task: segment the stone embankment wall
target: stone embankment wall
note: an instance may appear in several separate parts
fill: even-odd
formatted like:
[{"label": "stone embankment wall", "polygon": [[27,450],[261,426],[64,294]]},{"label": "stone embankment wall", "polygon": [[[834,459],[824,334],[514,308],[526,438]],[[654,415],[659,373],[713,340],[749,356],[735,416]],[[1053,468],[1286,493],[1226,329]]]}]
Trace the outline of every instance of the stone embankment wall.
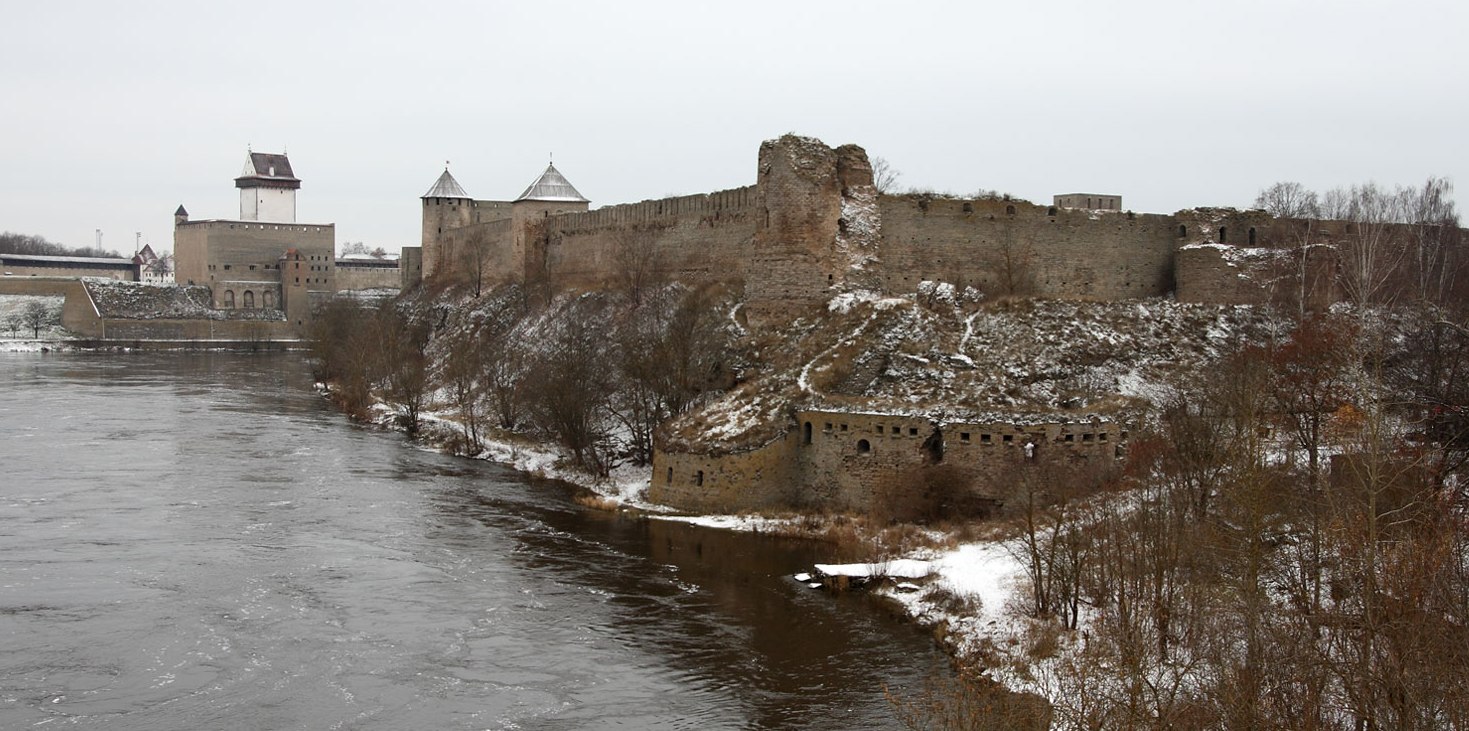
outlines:
[{"label": "stone embankment wall", "polygon": [[835,511],[866,511],[884,497],[922,494],[927,469],[941,465],[974,489],[979,497],[1003,504],[1023,470],[1110,465],[1118,456],[1126,435],[1116,423],[1099,419],[1075,422],[1048,421],[1031,424],[938,422],[919,416],[799,410],[796,424],[778,439],[747,451],[716,454],[656,449],[649,495],[653,501],[692,511],[768,510],[774,508],[812,508]]},{"label": "stone embankment wall", "polygon": [[100,318],[95,325],[82,330],[67,327],[84,336],[112,341],[140,340],[193,340],[204,341],[217,340],[241,342],[263,342],[294,341],[300,336],[288,323],[278,320],[272,321],[177,319],[130,320],[115,318]]}]

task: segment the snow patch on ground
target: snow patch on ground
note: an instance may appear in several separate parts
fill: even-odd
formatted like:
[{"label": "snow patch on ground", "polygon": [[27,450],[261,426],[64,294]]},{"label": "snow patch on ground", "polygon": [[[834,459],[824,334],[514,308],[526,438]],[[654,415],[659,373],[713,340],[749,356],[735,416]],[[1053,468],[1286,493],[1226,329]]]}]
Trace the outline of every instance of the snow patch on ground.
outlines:
[{"label": "snow patch on ground", "polygon": [[816,564],[815,569],[819,574],[830,577],[867,578],[892,578],[915,579],[928,577],[933,570],[931,562],[917,559],[893,559],[895,560],[866,563],[844,564]]},{"label": "snow patch on ground", "polygon": [[774,532],[788,527],[794,523],[795,519],[774,518],[746,515],[657,515],[657,519],[711,528],[759,533],[766,532]]}]

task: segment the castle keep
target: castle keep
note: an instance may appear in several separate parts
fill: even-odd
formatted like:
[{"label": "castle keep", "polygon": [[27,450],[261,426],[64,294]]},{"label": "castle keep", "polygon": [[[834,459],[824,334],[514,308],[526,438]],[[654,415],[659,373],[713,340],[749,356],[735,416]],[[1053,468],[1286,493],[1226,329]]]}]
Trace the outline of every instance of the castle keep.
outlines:
[{"label": "castle keep", "polygon": [[285,154],[249,153],[242,173],[234,182],[240,191],[240,218],[191,221],[182,204],[175,213],[174,249],[176,260],[176,281],[181,284],[209,286],[213,308],[225,310],[281,310],[287,323],[300,328],[310,317],[312,302],[335,293],[335,224],[297,224],[295,195],[300,185]]}]

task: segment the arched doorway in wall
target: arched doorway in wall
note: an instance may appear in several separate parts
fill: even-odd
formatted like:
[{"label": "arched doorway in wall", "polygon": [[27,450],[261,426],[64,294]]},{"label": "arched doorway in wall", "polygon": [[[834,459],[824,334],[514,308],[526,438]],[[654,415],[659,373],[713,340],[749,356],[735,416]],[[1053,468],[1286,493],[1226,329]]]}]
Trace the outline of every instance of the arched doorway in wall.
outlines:
[{"label": "arched doorway in wall", "polygon": [[266,289],[262,294],[262,306],[267,309],[273,309],[275,306],[273,290]]},{"label": "arched doorway in wall", "polygon": [[803,445],[809,445],[812,443],[813,435],[813,423],[808,421],[804,423],[803,430]]},{"label": "arched doorway in wall", "polygon": [[225,309],[233,309],[235,306],[235,296],[232,290],[225,290],[223,294],[222,304]]},{"label": "arched doorway in wall", "polygon": [[856,446],[858,454],[870,454],[872,450],[871,443],[866,439],[859,439]]},{"label": "arched doorway in wall", "polygon": [[246,309],[254,309],[255,305],[254,291],[246,290],[243,294],[243,307]]}]

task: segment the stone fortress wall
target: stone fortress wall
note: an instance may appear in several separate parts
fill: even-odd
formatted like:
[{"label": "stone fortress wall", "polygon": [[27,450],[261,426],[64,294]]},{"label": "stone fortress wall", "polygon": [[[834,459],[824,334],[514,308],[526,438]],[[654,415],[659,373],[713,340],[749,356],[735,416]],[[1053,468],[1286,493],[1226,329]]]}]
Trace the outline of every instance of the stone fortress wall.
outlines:
[{"label": "stone fortress wall", "polygon": [[763,307],[784,314],[826,301],[834,293],[860,287],[910,296],[924,280],[975,288],[989,297],[1011,295],[1109,300],[1177,294],[1180,300],[1238,304],[1266,302],[1273,296],[1256,281],[1241,280],[1238,266],[1199,245],[1282,250],[1292,245],[1291,224],[1258,211],[1195,209],[1169,214],[1074,208],[995,198],[957,198],[919,194],[877,195],[865,152],[852,145],[832,149],[813,139],[788,136],[762,144],[756,185],[722,191],[558,213],[563,204],[493,201],[448,198],[423,200],[423,278],[464,278],[477,266],[489,283],[539,279],[564,288],[593,288],[618,279],[636,260],[662,277],[688,282],[742,281],[753,312]]},{"label": "stone fortress wall", "polygon": [[1180,242],[1172,216],[1047,207],[1018,201],[937,199],[921,196],[885,196],[881,198],[883,282],[886,292],[911,293],[922,280],[945,281],[960,287],[970,286],[989,295],[1033,295],[1046,297],[1109,300],[1167,295],[1174,288],[1174,254]]}]

